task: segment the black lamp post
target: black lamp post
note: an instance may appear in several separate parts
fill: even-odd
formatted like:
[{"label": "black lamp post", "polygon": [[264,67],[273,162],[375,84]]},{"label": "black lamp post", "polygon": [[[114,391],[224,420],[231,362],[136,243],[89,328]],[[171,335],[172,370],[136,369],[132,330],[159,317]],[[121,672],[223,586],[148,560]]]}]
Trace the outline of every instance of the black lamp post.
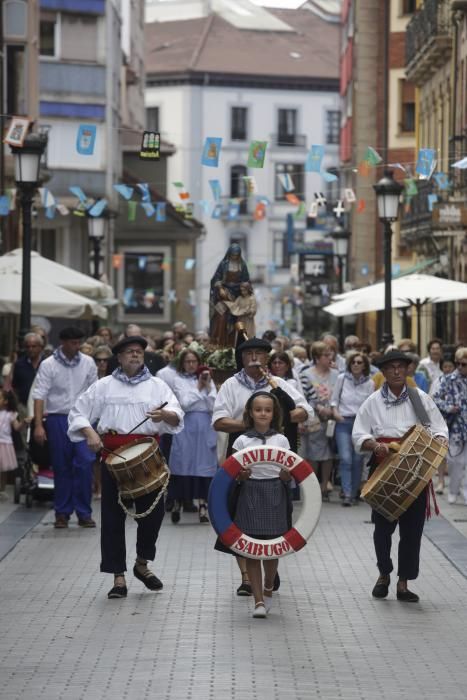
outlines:
[{"label": "black lamp post", "polygon": [[39,183],[40,162],[47,145],[47,134],[28,134],[25,139],[22,146],[11,146],[11,150],[15,158],[15,181],[20,194],[20,200],[22,212],[23,235],[22,246],[22,285],[19,340],[21,345],[26,333],[30,330],[31,322],[31,248],[32,218],[31,214],[34,192]]},{"label": "black lamp post", "polygon": [[[100,280],[100,269],[101,250],[102,244],[106,236],[108,217],[106,215],[95,217],[88,215],[88,235],[93,247],[93,279]],[[97,332],[98,326],[98,322],[95,318],[92,323],[92,331],[93,335]]]},{"label": "black lamp post", "polygon": [[[331,231],[329,235],[334,244],[334,256],[337,260],[338,268],[337,267],[338,277],[338,293],[342,294],[344,290],[344,270],[347,267],[348,251],[349,242],[351,233],[343,228],[340,224],[337,224],[335,228]],[[341,350],[344,346],[344,328],[343,324],[344,320],[342,316],[338,316],[338,333]]]},{"label": "black lamp post", "polygon": [[392,293],[391,289],[392,275],[391,250],[392,242],[392,228],[391,223],[397,220],[399,214],[400,196],[404,188],[393,178],[392,171],[386,170],[383,177],[373,187],[376,193],[379,219],[384,224],[384,271],[385,293],[384,326],[382,341],[383,346],[393,343],[392,322]]},{"label": "black lamp post", "polygon": [[314,318],[315,330],[316,337],[319,337],[319,325],[318,321],[319,313],[319,309],[322,305],[322,294],[320,285],[316,283],[312,283],[310,290],[309,299],[310,305],[313,309]]}]

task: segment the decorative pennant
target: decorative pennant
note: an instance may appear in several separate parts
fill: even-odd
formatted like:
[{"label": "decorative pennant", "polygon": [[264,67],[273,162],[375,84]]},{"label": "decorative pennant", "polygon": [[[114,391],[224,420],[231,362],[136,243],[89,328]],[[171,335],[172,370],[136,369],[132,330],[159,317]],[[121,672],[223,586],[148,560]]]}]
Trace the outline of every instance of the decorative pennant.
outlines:
[{"label": "decorative pennant", "polygon": [[189,192],[185,191],[181,191],[183,192],[179,192],[179,198],[183,201],[184,201],[190,198],[190,196]]},{"label": "decorative pennant", "polygon": [[306,216],[306,207],[305,202],[301,201],[300,200],[298,208],[294,214],[293,213],[293,218],[296,219],[305,218]]},{"label": "decorative pennant", "polygon": [[464,158],[454,163],[450,166],[458,169],[467,169],[467,157],[464,157]]},{"label": "decorative pennant", "polygon": [[325,196],[321,192],[317,193],[315,192],[314,194],[316,202],[319,207],[323,207],[326,206],[327,201]]},{"label": "decorative pennant", "polygon": [[50,206],[45,209],[45,215],[47,219],[54,219],[56,214],[56,208],[55,204]]},{"label": "decorative pennant", "polygon": [[136,187],[137,186],[141,192],[141,199],[143,203],[151,202],[150,201],[151,199],[149,189],[149,184],[147,183],[137,183]]},{"label": "decorative pennant", "polygon": [[188,292],[187,302],[189,306],[193,308],[197,306],[196,293],[195,289],[190,289]]},{"label": "decorative pennant", "polygon": [[92,124],[81,124],[78,128],[76,143],[76,149],[79,154],[85,156],[93,155],[95,145],[97,130],[97,126]]},{"label": "decorative pennant", "polygon": [[156,210],[151,202],[141,202],[141,206],[144,210],[145,212],[147,217],[149,217],[153,216]]},{"label": "decorative pennant", "polygon": [[166,202],[158,202],[156,205],[156,221],[159,222],[165,222],[166,220]]},{"label": "decorative pennant", "polygon": [[338,200],[337,204],[333,209],[334,213],[337,218],[340,218],[345,211],[342,200]]},{"label": "decorative pennant", "polygon": [[153,131],[144,131],[143,133],[139,155],[140,159],[147,160],[160,160],[160,133]]},{"label": "decorative pennant", "polygon": [[358,174],[363,177],[368,177],[369,175],[370,170],[370,166],[367,161],[363,161],[358,165],[357,170]]},{"label": "decorative pennant", "polygon": [[176,290],[172,289],[169,289],[168,292],[167,301],[170,303],[177,303]]},{"label": "decorative pennant", "polygon": [[184,269],[188,271],[192,270],[194,268],[196,261],[196,260],[191,258],[187,258],[185,261],[184,265]]},{"label": "decorative pennant", "polygon": [[46,188],[38,188],[39,193],[40,195],[42,206],[45,208],[47,208],[55,205],[55,199],[51,192]]},{"label": "decorative pennant", "polygon": [[214,207],[211,214],[211,218],[214,219],[219,219],[221,218],[222,210],[223,209],[222,204],[218,203]]},{"label": "decorative pennant", "polygon": [[16,208],[16,188],[11,188],[6,190],[7,194],[9,197],[10,207],[10,211],[14,211]]},{"label": "decorative pennant", "polygon": [[122,183],[123,184],[114,184],[113,187],[125,200],[130,200],[133,195],[134,191],[134,188],[133,188]]},{"label": "decorative pennant", "polygon": [[253,217],[255,221],[259,221],[263,220],[266,216],[266,208],[264,204],[260,202],[259,201],[256,205],[253,215]]},{"label": "decorative pennant", "polygon": [[194,210],[194,204],[191,202],[187,202],[185,206],[185,208],[184,215],[186,219],[191,219],[193,218]]},{"label": "decorative pennant", "polygon": [[435,159],[435,149],[419,149],[418,156],[415,171],[418,174],[427,178],[428,178],[432,169],[433,163]]},{"label": "decorative pennant", "polygon": [[113,254],[112,257],[112,265],[113,269],[121,269],[123,265],[123,254]]},{"label": "decorative pennant", "polygon": [[325,151],[324,146],[320,145],[312,145],[307,155],[305,166],[304,168],[306,172],[320,172],[323,158]]},{"label": "decorative pennant", "polygon": [[451,184],[450,182],[447,174],[443,172],[438,172],[440,173],[435,173],[433,177],[437,185],[440,190],[446,190],[450,188]]},{"label": "decorative pennant", "polygon": [[263,195],[257,195],[256,200],[257,201],[262,203],[266,205],[270,205],[271,203],[270,199],[267,196]]},{"label": "decorative pennant", "polygon": [[368,165],[372,166],[376,166],[383,162],[383,158],[379,155],[375,149],[369,146],[368,146],[363,159]]},{"label": "decorative pennant", "polygon": [[205,141],[204,147],[201,160],[202,165],[210,167],[218,167],[221,148],[222,146],[222,138],[214,137],[207,137]]},{"label": "decorative pennant", "polygon": [[406,178],[405,180],[404,178],[405,190],[405,194],[407,197],[411,197],[417,195],[418,191],[418,189],[415,180],[412,178]]},{"label": "decorative pennant", "polygon": [[333,182],[338,180],[338,176],[336,174],[323,170],[319,172],[321,173],[320,174],[324,180],[328,183]]},{"label": "decorative pennant", "polygon": [[297,207],[300,203],[300,199],[295,194],[291,193],[287,193],[285,196],[285,198],[290,204],[297,205]]},{"label": "decorative pennant", "polygon": [[390,168],[399,169],[406,173],[408,173],[407,168],[400,163],[398,162],[396,163],[389,163],[388,166]]},{"label": "decorative pennant", "polygon": [[369,267],[366,263],[361,266],[360,273],[363,276],[367,276],[369,273]]},{"label": "decorative pennant", "polygon": [[88,209],[88,214],[93,217],[97,217],[101,216],[108,204],[108,201],[105,199],[101,199],[97,201]]},{"label": "decorative pennant", "polygon": [[308,210],[308,217],[311,218],[316,218],[318,215],[318,203],[315,201],[310,204],[310,206]]},{"label": "decorative pennant", "polygon": [[222,192],[220,182],[218,179],[213,179],[209,180],[209,185],[210,185],[214,200],[219,200],[221,196]]},{"label": "decorative pennant", "polygon": [[145,256],[139,256],[138,259],[138,269],[142,271],[143,271],[146,269],[147,261],[147,257]]},{"label": "decorative pennant", "polygon": [[59,213],[63,216],[69,215],[69,210],[64,204],[58,203],[57,202],[56,207]]},{"label": "decorative pennant", "polygon": [[293,181],[290,175],[288,174],[278,174],[277,176],[283,188],[286,192],[292,192],[295,188]]},{"label": "decorative pennant", "polygon": [[209,201],[205,200],[200,200],[199,199],[198,204],[203,214],[208,214],[210,210],[211,205]]},{"label": "decorative pennant", "polygon": [[366,203],[364,199],[360,199],[358,200],[357,209],[357,213],[359,213],[359,214],[364,212],[366,208]]},{"label": "decorative pennant", "polygon": [[266,152],[268,141],[252,141],[250,145],[247,164],[247,167],[252,168],[263,168]]},{"label": "decorative pennant", "polygon": [[136,219],[136,214],[137,202],[133,201],[128,201],[128,221],[133,223]]},{"label": "decorative pennant", "polygon": [[1,196],[0,197],[0,216],[6,216],[9,214],[10,208],[10,201],[8,196],[7,195],[3,195]]},{"label": "decorative pennant", "polygon": [[228,205],[228,209],[227,216],[228,220],[234,220],[238,217],[240,208],[240,204],[238,200],[230,200]]},{"label": "decorative pennant", "polygon": [[356,197],[353,189],[351,188],[345,188],[344,191],[344,199],[350,204],[355,202],[356,201]]},{"label": "decorative pennant", "polygon": [[87,201],[87,198],[82,189],[78,186],[71,186],[70,188],[69,186],[69,191],[76,196],[81,204],[86,205]]},{"label": "decorative pennant", "polygon": [[243,181],[245,182],[246,192],[247,190],[247,195],[252,195],[257,193],[258,189],[255,177],[253,176],[243,176]]},{"label": "decorative pennant", "polygon": [[433,210],[433,206],[438,200],[438,195],[434,194],[428,194],[427,198],[428,202],[428,208],[431,213]]}]

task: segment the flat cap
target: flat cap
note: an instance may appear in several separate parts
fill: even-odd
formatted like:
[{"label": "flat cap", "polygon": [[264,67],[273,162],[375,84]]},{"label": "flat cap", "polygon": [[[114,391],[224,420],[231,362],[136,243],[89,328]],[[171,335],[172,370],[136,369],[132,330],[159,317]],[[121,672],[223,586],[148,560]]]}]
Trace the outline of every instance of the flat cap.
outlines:
[{"label": "flat cap", "polygon": [[375,363],[377,367],[381,369],[387,364],[391,362],[403,362],[409,365],[412,361],[411,357],[407,356],[409,355],[398,350],[391,350],[383,355],[384,356]]},{"label": "flat cap", "polygon": [[76,340],[84,338],[85,334],[83,330],[76,326],[70,326],[62,328],[59,334],[59,340]]},{"label": "flat cap", "polygon": [[143,350],[145,350],[148,344],[145,338],[138,336],[131,336],[124,338],[115,345],[112,349],[113,354],[116,355],[122,352],[127,347],[130,345],[136,344],[140,345]]},{"label": "flat cap", "polygon": [[237,347],[237,351],[242,352],[248,350],[255,349],[262,350],[266,352],[271,352],[272,347],[268,341],[259,338],[253,337],[248,340],[243,342]]}]

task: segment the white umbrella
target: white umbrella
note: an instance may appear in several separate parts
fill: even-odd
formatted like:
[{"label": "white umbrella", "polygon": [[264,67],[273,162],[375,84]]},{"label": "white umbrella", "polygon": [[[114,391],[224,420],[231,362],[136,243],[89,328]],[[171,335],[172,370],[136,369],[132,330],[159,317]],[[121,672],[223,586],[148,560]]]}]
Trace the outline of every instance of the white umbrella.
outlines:
[{"label": "white umbrella", "polygon": [[[31,310],[33,315],[66,318],[87,318],[98,317],[103,319],[107,318],[107,310],[97,302],[57,286],[47,281],[31,276]],[[21,291],[22,275],[16,272],[0,271],[0,313],[20,314],[21,305]]]},{"label": "white umbrella", "polygon": [[[112,300],[114,296],[112,287],[78,271],[41,256],[37,251],[31,251],[31,275],[37,279],[46,280],[61,288],[92,298]],[[15,249],[0,257],[0,271],[22,272],[22,249]]]}]

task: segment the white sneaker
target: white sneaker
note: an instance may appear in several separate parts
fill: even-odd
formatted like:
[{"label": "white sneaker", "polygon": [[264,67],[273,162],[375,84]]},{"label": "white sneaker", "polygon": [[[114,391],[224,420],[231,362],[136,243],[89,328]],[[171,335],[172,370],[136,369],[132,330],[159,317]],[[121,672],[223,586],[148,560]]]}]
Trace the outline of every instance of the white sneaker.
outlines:
[{"label": "white sneaker", "polygon": [[457,499],[457,496],[453,494],[449,493],[448,496],[448,504],[455,504]]},{"label": "white sneaker", "polygon": [[267,614],[268,613],[269,613],[273,605],[273,597],[271,596],[264,596],[264,606]]},{"label": "white sneaker", "polygon": [[264,603],[260,603],[256,604],[255,609],[253,613],[253,618],[266,618],[267,614],[267,612]]}]

